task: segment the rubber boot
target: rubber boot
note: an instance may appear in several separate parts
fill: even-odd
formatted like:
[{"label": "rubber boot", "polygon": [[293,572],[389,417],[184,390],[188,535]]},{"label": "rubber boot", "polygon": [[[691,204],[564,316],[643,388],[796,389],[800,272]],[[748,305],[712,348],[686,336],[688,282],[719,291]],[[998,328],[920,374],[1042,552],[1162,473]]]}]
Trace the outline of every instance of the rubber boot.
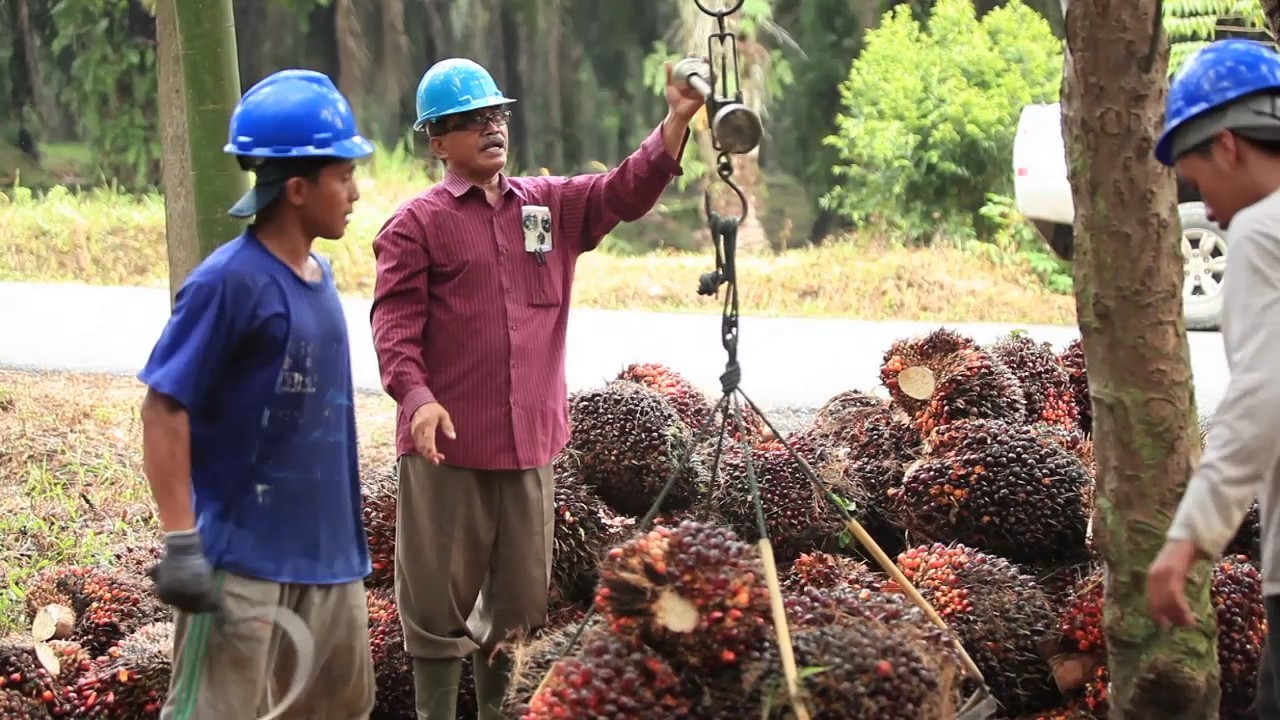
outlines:
[{"label": "rubber boot", "polygon": [[455,720],[458,692],[462,668],[462,659],[439,660],[413,659],[416,714],[417,720]]},{"label": "rubber boot", "polygon": [[490,659],[490,654],[483,651],[477,651],[472,654],[478,713],[477,720],[507,720],[502,711],[503,701],[506,693],[512,667],[510,658],[504,653],[495,653]]}]

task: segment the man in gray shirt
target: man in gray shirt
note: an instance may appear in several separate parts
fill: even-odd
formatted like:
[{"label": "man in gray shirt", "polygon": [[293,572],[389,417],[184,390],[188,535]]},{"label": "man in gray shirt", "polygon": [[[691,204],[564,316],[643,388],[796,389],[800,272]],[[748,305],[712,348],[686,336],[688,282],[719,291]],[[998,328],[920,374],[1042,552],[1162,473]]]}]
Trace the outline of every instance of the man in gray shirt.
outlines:
[{"label": "man in gray shirt", "polygon": [[[1234,39],[1212,43],[1189,60],[1170,84],[1164,128],[1154,154],[1200,192],[1212,218],[1228,231],[1229,252],[1225,274],[1222,332],[1231,378],[1208,434],[1205,453],[1182,498],[1162,549],[1148,571],[1147,601],[1154,620],[1163,628],[1196,623],[1186,600],[1185,585],[1191,567],[1198,558],[1216,558],[1224,551],[1256,496],[1260,507],[1265,605],[1271,628],[1280,620],[1280,458],[1280,328],[1280,56],[1263,43]],[[1280,691],[1273,671],[1280,648],[1269,642],[1260,673],[1256,707],[1262,719],[1280,718]]]}]

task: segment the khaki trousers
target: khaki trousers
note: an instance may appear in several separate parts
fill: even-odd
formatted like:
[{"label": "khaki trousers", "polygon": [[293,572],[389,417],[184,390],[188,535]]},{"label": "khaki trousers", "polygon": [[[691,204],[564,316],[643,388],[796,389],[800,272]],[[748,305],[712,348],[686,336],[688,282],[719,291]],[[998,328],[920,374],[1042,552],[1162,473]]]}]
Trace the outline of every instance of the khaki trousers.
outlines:
[{"label": "khaki trousers", "polygon": [[293,681],[296,662],[295,648],[279,626],[248,617],[263,607],[285,607],[297,613],[311,630],[315,643],[313,670],[305,691],[282,717],[313,720],[366,720],[374,708],[376,689],[368,637],[367,601],[362,581],[331,586],[286,585],[220,572],[215,575],[225,613],[193,615],[176,610],[171,682],[160,720],[255,720],[276,706]]},{"label": "khaki trousers", "polygon": [[550,465],[528,470],[486,471],[433,464],[417,454],[399,457],[395,571],[395,591],[408,654],[423,660],[463,659],[476,650],[491,651],[512,632],[539,627],[545,622],[554,530],[553,477]]}]

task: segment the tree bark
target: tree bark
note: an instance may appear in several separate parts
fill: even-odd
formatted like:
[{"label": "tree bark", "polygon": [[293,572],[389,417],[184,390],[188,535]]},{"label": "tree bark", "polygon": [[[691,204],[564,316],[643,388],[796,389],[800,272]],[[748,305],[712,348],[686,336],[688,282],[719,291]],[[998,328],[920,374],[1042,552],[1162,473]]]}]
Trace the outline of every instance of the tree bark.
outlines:
[{"label": "tree bark", "polygon": [[41,99],[45,93],[41,76],[36,34],[32,30],[28,0],[12,0],[11,12],[13,27],[18,35],[13,44],[13,61],[15,65],[14,82],[15,96],[13,100],[16,111],[19,115],[19,127],[25,127],[22,118],[24,106],[29,107],[37,117],[38,134],[45,132],[44,104]]},{"label": "tree bark", "polygon": [[[502,77],[501,88],[505,96],[515,98],[519,106],[513,114],[509,129],[509,139],[515,152],[509,156],[515,160],[516,168],[529,168],[534,163],[530,127],[537,124],[537,116],[530,110],[537,107],[536,97],[530,97],[520,71],[523,56],[528,54],[530,38],[522,32],[522,25],[516,9],[509,3],[503,3],[498,11],[497,22],[503,56],[501,65],[490,67],[491,73]],[[509,164],[506,172],[517,170]]]},{"label": "tree bark", "polygon": [[371,59],[368,47],[366,34],[362,26],[361,16],[354,0],[335,0],[335,24],[338,41],[337,47],[338,65],[338,85],[342,93],[348,98],[357,119],[363,117],[370,89],[370,79]]},{"label": "tree bark", "polygon": [[223,152],[230,115],[240,95],[232,0],[160,0],[157,4],[157,23],[160,120],[163,152],[163,180],[166,202],[166,229],[171,297],[175,295],[190,271],[221,244],[240,232],[239,221],[227,215],[227,211],[247,188],[247,180],[234,158]]},{"label": "tree bark", "polygon": [[1271,35],[1273,42],[1280,39],[1280,0],[1261,0],[1261,5],[1263,12],[1267,29]]},{"label": "tree bark", "polygon": [[544,61],[547,65],[545,106],[546,111],[541,162],[556,174],[569,174],[569,169],[565,167],[565,157],[562,139],[564,133],[561,92],[562,86],[562,37],[563,13],[560,0],[543,0],[538,3],[539,30],[545,34]]},{"label": "tree bark", "polygon": [[[758,255],[767,253],[772,249],[762,219],[768,210],[764,202],[764,179],[760,164],[762,149],[759,145],[748,154],[732,156],[735,180],[741,187],[747,199],[749,210],[739,229],[738,248],[744,254]],[[740,33],[736,43],[741,71],[741,79],[744,104],[754,109],[763,116],[767,105],[767,76],[770,64],[769,50],[753,38]]]},{"label": "tree bark", "polygon": [[454,43],[454,34],[452,26],[452,3],[447,0],[424,0],[424,6],[427,12],[428,23],[427,32],[430,39],[431,55],[428,59],[428,65],[446,57],[451,53]]},{"label": "tree bark", "polygon": [[1157,553],[1200,450],[1194,436],[1196,416],[1181,298],[1182,275],[1174,175],[1152,157],[1168,90],[1168,42],[1162,27],[1160,0],[1074,0],[1066,17],[1067,56],[1062,101],[1070,183],[1075,201],[1075,296],[1092,397],[1098,478],[1093,537],[1105,561],[1107,574],[1104,613],[1111,681],[1110,718],[1202,719],[1216,717],[1220,696],[1209,563],[1198,563],[1188,583],[1188,601],[1201,622],[1195,627],[1164,634],[1152,623],[1145,602],[1146,569]]},{"label": "tree bark", "polygon": [[402,131],[400,120],[406,89],[412,75],[410,64],[410,42],[405,30],[405,9],[403,0],[383,0],[380,7],[381,31],[381,58],[378,76],[381,101],[375,129],[384,139],[395,143]]}]

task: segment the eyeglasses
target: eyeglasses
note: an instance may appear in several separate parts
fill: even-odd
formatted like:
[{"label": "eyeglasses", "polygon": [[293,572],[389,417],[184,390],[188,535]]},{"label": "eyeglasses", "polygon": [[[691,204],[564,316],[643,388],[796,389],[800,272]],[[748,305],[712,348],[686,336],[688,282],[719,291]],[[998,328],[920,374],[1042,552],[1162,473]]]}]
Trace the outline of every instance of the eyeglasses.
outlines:
[{"label": "eyeglasses", "polygon": [[443,124],[438,132],[433,132],[432,136],[440,136],[451,132],[463,130],[470,131],[481,131],[491,123],[500,126],[507,125],[513,112],[507,108],[485,112],[477,112],[459,116],[447,124]]}]

